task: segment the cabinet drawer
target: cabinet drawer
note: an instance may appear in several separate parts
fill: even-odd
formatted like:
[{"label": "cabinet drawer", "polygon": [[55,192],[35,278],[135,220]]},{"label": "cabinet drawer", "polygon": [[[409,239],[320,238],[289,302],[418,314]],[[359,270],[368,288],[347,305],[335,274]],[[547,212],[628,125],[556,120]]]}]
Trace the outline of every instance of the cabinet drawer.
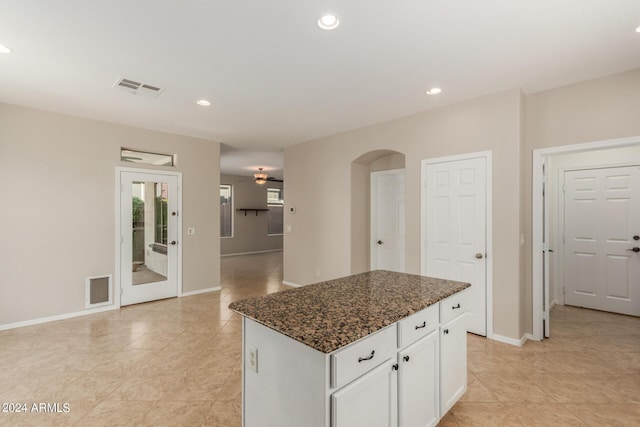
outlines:
[{"label": "cabinet drawer", "polygon": [[455,294],[440,302],[440,323],[446,322],[468,311],[468,302],[467,300],[469,292],[466,290]]},{"label": "cabinet drawer", "polygon": [[386,360],[393,356],[395,357],[397,340],[396,325],[392,325],[359,340],[342,349],[337,351],[331,355],[331,386],[338,389],[367,372]]},{"label": "cabinet drawer", "polygon": [[438,308],[438,304],[434,304],[398,322],[398,347],[402,348],[414,342],[420,338],[427,335],[438,327],[438,321],[439,317]]}]

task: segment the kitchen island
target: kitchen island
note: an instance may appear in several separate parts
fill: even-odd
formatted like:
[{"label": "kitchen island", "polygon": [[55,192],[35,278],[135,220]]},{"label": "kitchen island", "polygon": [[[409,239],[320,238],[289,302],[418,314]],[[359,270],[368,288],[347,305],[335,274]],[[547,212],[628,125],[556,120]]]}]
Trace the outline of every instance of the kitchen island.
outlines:
[{"label": "kitchen island", "polygon": [[466,332],[465,317],[467,283],[378,270],[232,303],[229,307],[243,316],[243,426],[248,427],[274,426],[337,427],[380,426],[423,427],[436,424],[466,390]]}]

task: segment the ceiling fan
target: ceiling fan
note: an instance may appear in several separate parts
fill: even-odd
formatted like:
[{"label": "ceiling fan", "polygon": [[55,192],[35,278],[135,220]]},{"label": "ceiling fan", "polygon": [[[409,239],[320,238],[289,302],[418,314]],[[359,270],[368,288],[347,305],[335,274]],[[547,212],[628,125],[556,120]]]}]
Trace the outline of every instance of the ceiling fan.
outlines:
[{"label": "ceiling fan", "polygon": [[264,168],[260,167],[259,172],[254,174],[254,179],[256,183],[257,184],[262,185],[264,184],[268,181],[273,182],[283,182],[283,180],[272,177],[269,177],[265,172],[264,174],[263,169]]}]

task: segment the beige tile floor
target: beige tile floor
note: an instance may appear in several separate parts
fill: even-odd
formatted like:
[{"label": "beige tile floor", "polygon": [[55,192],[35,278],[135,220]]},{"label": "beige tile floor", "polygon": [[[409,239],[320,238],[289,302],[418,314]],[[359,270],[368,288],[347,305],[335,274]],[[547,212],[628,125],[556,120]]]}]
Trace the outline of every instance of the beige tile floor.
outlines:
[{"label": "beige tile floor", "polygon": [[[33,403],[70,403],[69,413],[0,413],[0,426],[43,425],[115,426],[119,425],[240,426],[241,384],[241,329],[239,317],[226,308],[234,300],[283,290],[281,252],[252,256],[223,258],[222,291],[132,306],[116,311],[0,332],[0,403],[27,403],[30,410]],[[561,426],[640,426],[640,319],[560,306],[552,311],[552,338],[541,343],[528,342],[520,349],[469,334],[469,389],[460,401],[441,422],[440,426]]]}]

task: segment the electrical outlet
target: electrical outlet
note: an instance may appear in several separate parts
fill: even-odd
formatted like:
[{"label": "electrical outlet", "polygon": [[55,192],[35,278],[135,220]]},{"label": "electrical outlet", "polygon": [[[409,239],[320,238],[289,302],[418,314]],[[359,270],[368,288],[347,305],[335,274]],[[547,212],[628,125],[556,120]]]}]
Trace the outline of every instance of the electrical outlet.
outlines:
[{"label": "electrical outlet", "polygon": [[254,347],[250,346],[249,345],[247,349],[248,355],[248,361],[247,359],[248,368],[253,371],[257,373],[258,371],[258,350]]}]

